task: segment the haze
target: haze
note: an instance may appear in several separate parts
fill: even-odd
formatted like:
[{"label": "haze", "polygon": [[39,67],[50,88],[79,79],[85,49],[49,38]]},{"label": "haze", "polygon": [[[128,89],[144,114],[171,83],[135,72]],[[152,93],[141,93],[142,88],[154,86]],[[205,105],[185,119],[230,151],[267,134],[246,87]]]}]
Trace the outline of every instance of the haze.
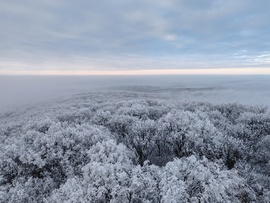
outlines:
[{"label": "haze", "polygon": [[35,104],[41,104],[41,102],[50,102],[58,99],[65,98],[80,94],[86,94],[90,92],[137,92],[151,94],[161,97],[177,99],[181,101],[202,101],[214,103],[230,103],[237,102],[243,104],[257,104],[270,105],[270,76],[213,76],[207,75],[203,76],[199,75],[195,76],[185,75],[181,76],[177,75],[175,76],[0,76],[0,93],[1,97],[0,104],[0,112],[11,110],[22,105]]},{"label": "haze", "polygon": [[[38,1],[30,0],[18,1],[1,1],[0,12],[0,80],[1,109],[6,110],[11,106],[39,102],[74,94],[86,93],[90,91],[139,91],[148,92],[152,90],[172,96],[177,96],[181,99],[216,102],[238,102],[252,104],[269,104],[269,82],[270,67],[270,37],[269,33],[270,25],[270,2],[266,0],[257,1],[245,0],[224,0],[218,1],[214,0],[198,1],[190,0],[178,1],[172,0],[106,1],[81,0],[77,1],[44,0]],[[194,89],[184,89],[180,88],[200,88],[195,91],[186,91]],[[80,77],[76,75],[93,75],[90,77]],[[27,75],[21,77],[6,75]],[[67,77],[61,77],[56,75],[70,75]],[[50,74],[52,77],[43,77]],[[177,94],[175,88],[179,88]]]}]

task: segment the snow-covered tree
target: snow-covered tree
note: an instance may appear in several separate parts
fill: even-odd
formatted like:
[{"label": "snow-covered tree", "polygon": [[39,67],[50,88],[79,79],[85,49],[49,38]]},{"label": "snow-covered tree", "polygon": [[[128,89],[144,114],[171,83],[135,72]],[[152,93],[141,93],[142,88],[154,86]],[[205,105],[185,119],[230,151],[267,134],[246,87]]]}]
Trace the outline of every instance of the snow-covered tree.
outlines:
[{"label": "snow-covered tree", "polygon": [[223,104],[215,105],[207,103],[197,102],[186,103],[167,98],[163,99],[157,95],[118,92],[108,93],[102,92],[88,94],[50,104],[47,106],[24,109],[6,114],[0,116],[0,202],[71,202],[160,202],[164,203],[179,202],[261,202],[266,203],[270,201],[270,147],[270,113],[266,107],[246,106],[238,104]]}]

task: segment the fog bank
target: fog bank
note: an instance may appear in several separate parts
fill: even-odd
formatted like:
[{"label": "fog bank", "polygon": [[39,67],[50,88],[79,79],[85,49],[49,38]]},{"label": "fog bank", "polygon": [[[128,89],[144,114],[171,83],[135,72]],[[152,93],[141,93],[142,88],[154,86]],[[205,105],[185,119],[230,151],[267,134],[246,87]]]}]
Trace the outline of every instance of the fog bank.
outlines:
[{"label": "fog bank", "polygon": [[173,76],[0,76],[0,93],[1,97],[0,104],[0,112],[11,110],[22,105],[35,104],[41,102],[51,101],[58,98],[69,97],[73,95],[99,91],[112,91],[145,92],[163,97],[175,97],[180,100],[185,101],[202,101],[214,103],[230,103],[237,102],[243,104],[257,104],[270,105],[270,76],[220,76],[180,75]]}]

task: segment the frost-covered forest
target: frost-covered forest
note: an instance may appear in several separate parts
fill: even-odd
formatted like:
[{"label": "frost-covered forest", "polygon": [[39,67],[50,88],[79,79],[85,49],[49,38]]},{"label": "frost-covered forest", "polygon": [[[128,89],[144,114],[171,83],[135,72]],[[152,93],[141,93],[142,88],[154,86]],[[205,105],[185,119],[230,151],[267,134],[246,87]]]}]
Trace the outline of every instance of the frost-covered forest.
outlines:
[{"label": "frost-covered forest", "polygon": [[33,202],[55,203],[60,202],[157,202],[169,203],[188,202],[196,203],[211,202],[242,202],[270,202],[270,110],[265,106],[250,106],[233,103],[227,104],[214,104],[198,102],[184,102],[178,99],[159,97],[155,94],[128,92],[120,92],[104,93],[90,93],[37,106],[26,107],[14,112],[10,111],[0,116],[0,202],[24,203]]}]

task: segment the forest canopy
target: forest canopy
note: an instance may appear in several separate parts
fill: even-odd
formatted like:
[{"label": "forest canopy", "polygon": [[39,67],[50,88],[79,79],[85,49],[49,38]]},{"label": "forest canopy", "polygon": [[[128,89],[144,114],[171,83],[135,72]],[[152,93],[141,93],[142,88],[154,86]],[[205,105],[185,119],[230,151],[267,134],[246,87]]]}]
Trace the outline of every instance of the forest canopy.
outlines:
[{"label": "forest canopy", "polygon": [[195,102],[182,102],[178,100],[161,98],[141,93],[134,93],[116,92],[114,93],[94,93],[77,96],[78,97],[26,108],[17,111],[6,113],[0,116],[0,202],[51,202],[162,202],[167,203],[190,202],[194,203],[211,202],[270,202],[270,110],[264,106],[249,106],[238,104],[215,104]]}]

